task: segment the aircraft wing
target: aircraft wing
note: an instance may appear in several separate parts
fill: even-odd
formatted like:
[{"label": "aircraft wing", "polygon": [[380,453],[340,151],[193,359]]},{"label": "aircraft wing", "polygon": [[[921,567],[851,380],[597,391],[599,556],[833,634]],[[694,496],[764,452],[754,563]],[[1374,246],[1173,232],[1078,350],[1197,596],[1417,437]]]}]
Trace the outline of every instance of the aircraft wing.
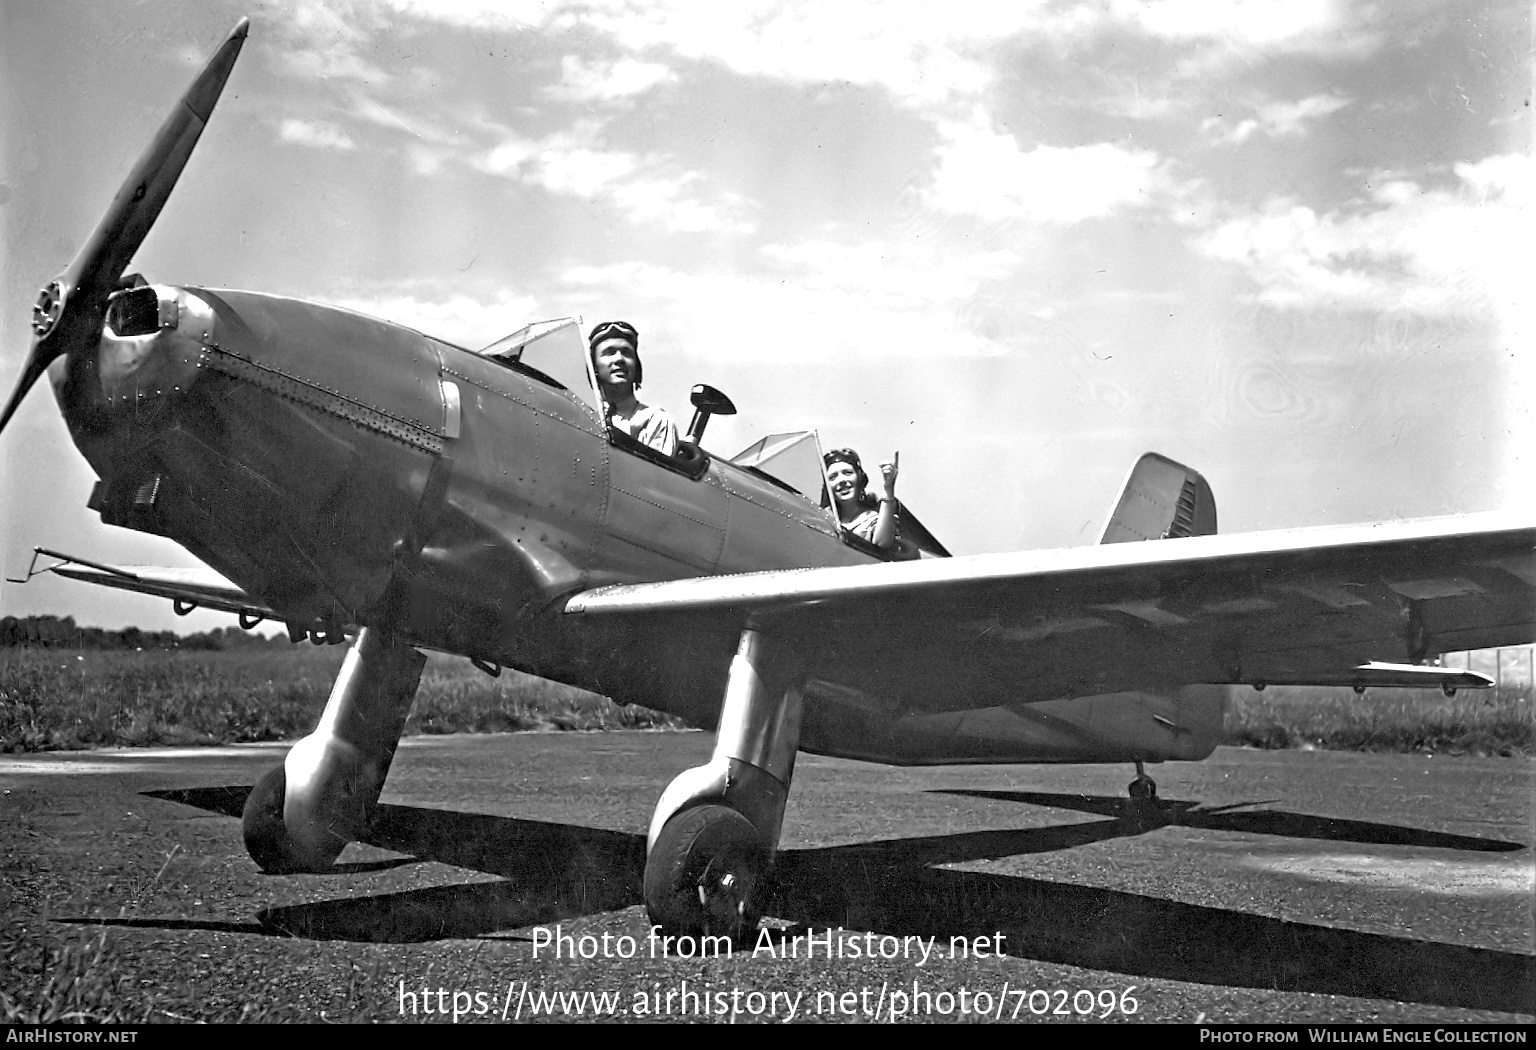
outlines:
[{"label": "aircraft wing", "polygon": [[793,636],[812,676],[866,691],[896,693],[905,709],[950,710],[1023,703],[1173,683],[1487,686],[1482,675],[1415,665],[1440,653],[1536,641],[1536,523],[1500,515],[1477,515],[1396,523],[1222,535],[896,563],[775,571],[606,587],[578,594],[565,607],[569,615],[617,620],[650,645],[679,637],[712,638],[752,623]]},{"label": "aircraft wing", "polygon": [[[33,563],[28,572],[27,578],[46,572],[98,585],[171,599],[179,613],[186,613],[197,607],[239,614],[243,623],[250,625],[262,619],[280,619],[277,613],[264,603],[252,597],[209,568],[133,567],[110,566],[43,548],[35,548]],[[61,559],[57,564],[35,568],[38,555]]]}]

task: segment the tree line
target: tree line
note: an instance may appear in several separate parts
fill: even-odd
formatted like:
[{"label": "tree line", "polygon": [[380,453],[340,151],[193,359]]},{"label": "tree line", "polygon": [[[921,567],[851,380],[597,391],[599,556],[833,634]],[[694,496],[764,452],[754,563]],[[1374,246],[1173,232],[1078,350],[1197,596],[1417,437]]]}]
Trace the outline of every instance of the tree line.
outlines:
[{"label": "tree line", "polygon": [[169,631],[146,631],[131,626],[117,630],[77,625],[72,617],[45,616],[0,617],[0,648],[15,648],[116,650],[171,649],[204,651],[269,647],[289,644],[285,636],[268,637],[232,626],[184,635]]}]

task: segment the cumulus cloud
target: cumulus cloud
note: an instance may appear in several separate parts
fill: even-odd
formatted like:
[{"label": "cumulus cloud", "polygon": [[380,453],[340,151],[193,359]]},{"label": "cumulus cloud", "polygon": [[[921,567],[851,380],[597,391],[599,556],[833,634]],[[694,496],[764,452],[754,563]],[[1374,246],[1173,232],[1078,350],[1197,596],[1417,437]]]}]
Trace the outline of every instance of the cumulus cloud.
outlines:
[{"label": "cumulus cloud", "polygon": [[421,143],[409,143],[405,148],[405,154],[413,172],[422,176],[430,176],[438,173],[450,162],[458,159],[458,150],[440,145]]},{"label": "cumulus cloud", "polygon": [[1058,48],[1073,46],[1106,31],[1129,31],[1186,48],[1185,76],[1211,65],[1269,53],[1350,54],[1370,50],[1383,38],[1371,21],[1387,17],[1371,8],[1354,9],[1339,0],[1113,0],[1109,4],[1064,6],[1047,0],[936,5],[918,0],[843,0],[821,3],[757,0],[727,5],[707,0],[384,0],[374,3],[298,0],[290,44],[282,49],[301,76],[384,81],[366,55],[368,42],[415,24],[439,24],[485,31],[598,34],[618,55],[600,59],[570,56],[562,60],[562,83],[545,88],[549,98],[608,103],[631,98],[678,77],[669,62],[680,59],[712,63],[744,76],[799,84],[848,83],[884,89],[898,105],[951,116],[984,101],[1005,71],[997,62],[1005,47],[1024,41]]},{"label": "cumulus cloud", "polygon": [[703,179],[698,173],[688,172],[672,178],[645,178],[629,179],[612,186],[608,196],[634,223],[659,225],[677,232],[744,234],[752,232],[756,227],[747,217],[750,210],[744,198],[732,193],[723,193],[708,197],[702,189]]},{"label": "cumulus cloud", "polygon": [[1210,79],[1249,69],[1275,56],[1298,55],[1324,59],[1362,59],[1381,49],[1391,36],[1392,22],[1403,18],[1391,5],[1355,4],[1347,0],[1113,0],[1104,14],[1104,23],[1179,48],[1180,57],[1170,71],[1174,83],[1197,87]]},{"label": "cumulus cloud", "polygon": [[986,339],[957,325],[952,312],[928,302],[896,299],[877,292],[862,296],[849,291],[815,287],[796,281],[734,273],[690,272],[651,265],[576,268],[565,276],[573,288],[585,288],[592,303],[620,301],[644,302],[654,321],[676,332],[678,346],[716,346],[721,333],[730,332],[731,354],[748,359],[755,355],[778,360],[820,361],[830,357],[848,361],[951,355],[972,356],[996,352],[997,348]]},{"label": "cumulus cloud", "polygon": [[522,181],[543,187],[551,192],[591,199],[600,195],[608,195],[622,181],[633,176],[641,163],[638,155],[630,152],[596,149],[561,141],[566,136],[557,136],[537,151],[535,155],[519,163],[514,170],[522,173]]},{"label": "cumulus cloud", "polygon": [[1536,259],[1531,185],[1536,184],[1536,162],[1526,155],[1508,154],[1455,165],[1455,185],[1436,189],[1402,177],[1381,178],[1354,207],[1322,213],[1294,201],[1276,199],[1257,211],[1228,218],[1197,239],[1196,246],[1208,256],[1241,266],[1255,282],[1255,300],[1279,306],[1379,310],[1400,309],[1428,315],[1459,316],[1498,314],[1515,307],[1527,297],[1525,286]]},{"label": "cumulus cloud", "polygon": [[284,75],[306,79],[366,82],[380,86],[392,78],[384,71],[361,54],[381,24],[378,12],[369,12],[365,5],[337,4],[312,0],[296,0],[289,5],[287,12],[268,23],[281,38],[277,47],[272,49],[273,60]]},{"label": "cumulus cloud", "polygon": [[1214,142],[1221,144],[1241,144],[1257,133],[1273,139],[1291,138],[1303,136],[1310,126],[1349,105],[1349,100],[1332,94],[1318,94],[1294,101],[1280,101],[1265,103],[1254,107],[1254,116],[1237,121],[1220,116],[1206,118],[1201,125],[1201,131]]},{"label": "cumulus cloud", "polygon": [[456,142],[457,138],[452,128],[438,125],[430,121],[402,114],[397,107],[386,105],[361,93],[353,93],[351,97],[351,108],[353,113],[362,120],[376,126],[398,131],[403,131],[421,141],[446,145]]},{"label": "cumulus cloud", "polygon": [[[894,103],[919,112],[941,128],[941,143],[928,204],[946,213],[1070,223],[1143,202],[1168,180],[1156,154],[1101,143],[1040,146],[1025,154],[1006,136],[992,131],[985,113],[1000,70],[998,55],[1018,40],[1081,38],[1109,19],[1102,9],[1062,8],[1045,0],[1007,4],[934,5],[913,0],[822,4],[769,2],[723,5],[703,0],[655,0],[641,3],[425,2],[394,0],[380,5],[329,5],[309,21],[314,36],[331,41],[334,68],[343,70],[342,54],[365,55],[368,36],[380,37],[394,20],[403,33],[413,20],[490,30],[580,34],[587,54],[561,58],[561,83],[544,87],[543,96],[556,102],[622,104],[679,77],[676,60],[712,63],[742,76],[800,84],[843,83],[882,88]],[[508,134],[468,163],[487,172],[611,205],[634,221],[682,230],[743,233],[755,227],[742,199],[712,192],[701,175],[658,156],[605,149],[600,134],[579,128],[570,142]],[[357,94],[355,114],[377,125],[402,129],[424,142],[443,142],[428,120]],[[417,149],[410,156],[414,171],[432,173],[445,161],[444,151]],[[593,32],[615,53],[591,58]],[[461,125],[451,117],[435,130]]]},{"label": "cumulus cloud", "polygon": [[642,94],[659,85],[675,81],[677,75],[666,65],[627,58],[609,62],[588,62],[576,56],[563,57],[561,83],[545,90],[548,96],[562,101],[583,102],[609,102],[626,99]]},{"label": "cumulus cloud", "polygon": [[464,27],[504,26],[535,26],[547,23],[559,8],[578,6],[574,3],[562,5],[549,3],[544,0],[383,0],[355,0],[359,5],[390,10],[415,16],[425,20]]},{"label": "cumulus cloud", "polygon": [[1338,32],[1345,25],[1346,13],[1340,0],[1156,0],[1115,0],[1110,9],[1115,17],[1138,26],[1149,34],[1174,41],[1218,38],[1245,45],[1267,47],[1283,44],[1304,44]]},{"label": "cumulus cloud", "polygon": [[1002,348],[966,323],[968,303],[1011,275],[1021,260],[1011,251],[997,251],[958,255],[924,244],[849,243],[828,240],[766,246],[762,251],[766,273],[691,272],[642,262],[573,267],[560,276],[575,302],[597,304],[625,301],[644,302],[655,318],[677,333],[682,345],[713,346],[720,332],[730,331],[733,354],[769,354],[776,360],[822,360],[826,355],[852,361],[908,356],[974,356],[998,353]]},{"label": "cumulus cloud", "polygon": [[355,141],[344,131],[335,125],[325,121],[306,121],[291,118],[282,120],[279,126],[279,138],[283,141],[316,148],[349,151],[357,148]]},{"label": "cumulus cloud", "polygon": [[989,219],[1012,219],[1067,224],[1151,203],[1154,197],[1173,188],[1164,165],[1153,151],[1128,149],[1107,143],[1067,147],[1039,145],[1025,152],[1013,137],[974,121],[941,123],[944,140],[938,151],[938,166],[926,201],[937,210],[957,214],[972,214]]},{"label": "cumulus cloud", "polygon": [[369,295],[334,299],[335,305],[410,328],[467,348],[475,349],[485,346],[547,312],[535,298],[502,292],[480,296],[461,291],[424,286],[413,286],[379,291]]},{"label": "cumulus cloud", "polygon": [[[633,10],[625,6],[593,9],[584,4],[437,2],[348,3],[344,0],[297,0],[283,32],[290,38],[283,50],[293,54],[288,71],[309,77],[340,80],[353,121],[409,136],[397,144],[415,174],[431,176],[454,163],[561,195],[587,199],[614,209],[631,222],[678,232],[749,233],[755,228],[750,207],[740,195],[713,188],[704,176],[663,154],[607,148],[601,123],[586,117],[560,132],[533,137],[450,110],[435,112],[408,90],[409,69],[394,78],[374,77],[367,57],[387,36],[398,39],[427,24],[472,27],[478,31],[580,29],[590,46],[593,28],[623,28],[671,9]],[[560,84],[547,86],[543,94],[552,101],[579,104],[622,103],[677,78],[668,65],[624,52],[615,58],[563,57]],[[315,127],[306,131],[295,124],[287,134],[312,146],[326,140]],[[678,9],[714,24],[713,7],[684,8]],[[335,127],[328,143],[338,149],[347,132]],[[622,47],[639,46],[643,35],[617,41]],[[693,27],[672,27],[692,40]]]},{"label": "cumulus cloud", "polygon": [[558,194],[582,198],[611,206],[637,224],[656,225],[678,232],[745,233],[754,229],[746,202],[736,194],[709,191],[706,180],[697,172],[681,171],[665,156],[606,149],[596,144],[599,128],[589,123],[536,140],[510,135],[472,162],[479,170]]},{"label": "cumulus cloud", "polygon": [[646,2],[502,0],[393,0],[347,7],[355,25],[380,26],[393,16],[481,29],[600,32],[624,51],[624,56],[610,68],[593,67],[575,89],[632,94],[659,74],[654,56],[659,53],[716,63],[742,75],[802,83],[840,82],[884,87],[899,101],[920,106],[972,98],[993,82],[994,72],[984,56],[987,48],[1021,34],[1051,37],[1076,33],[1103,20],[1099,13],[1077,9],[1061,10],[1046,0],[938,5],[916,0],[843,0],[833,3],[785,3],[775,0],[722,4],[709,0],[653,0]]},{"label": "cumulus cloud", "polygon": [[1194,49],[1181,65],[1187,75],[1251,60],[1256,56],[1291,53],[1321,56],[1364,56],[1381,47],[1387,36],[1379,24],[1394,16],[1388,8],[1371,5],[1354,5],[1346,0],[1115,0],[1109,8],[1109,18],[1160,40]]},{"label": "cumulus cloud", "polygon": [[763,257],[794,277],[801,286],[818,291],[848,292],[868,300],[885,299],[892,305],[917,302],[934,303],[960,301],[975,294],[984,283],[1002,279],[1016,269],[1021,260],[1015,252],[1003,250],[937,258],[933,250],[894,242],[841,243],[833,241],[808,241],[791,244],[769,244],[762,249]]}]

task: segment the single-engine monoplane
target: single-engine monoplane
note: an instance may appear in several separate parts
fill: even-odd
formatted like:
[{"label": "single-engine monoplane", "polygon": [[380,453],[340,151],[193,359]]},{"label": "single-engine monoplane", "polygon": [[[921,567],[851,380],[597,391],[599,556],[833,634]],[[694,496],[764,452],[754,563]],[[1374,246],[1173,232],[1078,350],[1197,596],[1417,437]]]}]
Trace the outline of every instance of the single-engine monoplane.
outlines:
[{"label": "single-engine monoplane", "polygon": [[351,646],[317,726],[252,790],[242,822],[250,855],[267,872],[323,870],[367,828],[430,649],[465,656],[490,673],[508,666],[676,714],[718,733],[712,760],[677,777],[660,797],[649,831],[644,897],[654,921],[671,934],[742,934],[757,920],[799,749],[892,764],[1106,762],[1135,764],[1128,805],[1156,805],[1144,763],[1205,758],[1219,742],[1229,690],[1270,684],[1477,687],[1487,678],[1434,663],[1438,653],[1536,641],[1536,522],[1489,516],[1220,536],[1211,488],[1196,471],[1151,453],[1134,466],[1099,546],[954,558],[904,507],[901,560],[844,533],[824,500],[821,452],[813,433],[772,434],[729,459],[703,447],[709,417],[732,409],[723,393],[696,387],[694,422],[677,455],[663,455],[607,428],[578,326],[570,319],[538,323],[478,352],[346,310],[239,290],[159,285],[124,272],[178,179],[248,34],[242,21],[199,75],[132,170],[78,257],[36,300],[31,351],[0,423],[47,373],[73,440],[100,479],[89,504],[108,523],[174,539],[220,576],[127,570],[76,559],[52,568],[83,579],[237,613],[247,627],[266,617],[285,622],[292,638]]}]

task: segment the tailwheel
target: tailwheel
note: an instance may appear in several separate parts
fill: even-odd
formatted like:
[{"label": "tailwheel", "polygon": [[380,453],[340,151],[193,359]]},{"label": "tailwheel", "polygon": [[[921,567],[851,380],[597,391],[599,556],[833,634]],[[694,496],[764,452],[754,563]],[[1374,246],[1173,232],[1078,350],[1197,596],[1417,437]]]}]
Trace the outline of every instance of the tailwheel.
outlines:
[{"label": "tailwheel", "polygon": [[683,810],[665,823],[650,853],[644,874],[644,897],[651,920],[663,933],[678,937],[728,936],[737,945],[756,933],[768,866],[768,854],[755,827],[740,813],[726,805],[706,804]]},{"label": "tailwheel", "polygon": [[304,857],[297,848],[284,821],[286,782],[285,766],[280,764],[259,778],[247,798],[242,815],[242,830],[248,853],[264,873],[277,875],[321,871],[331,867],[333,855],[321,859]]},{"label": "tailwheel", "polygon": [[1162,822],[1162,811],[1157,797],[1155,780],[1146,775],[1141,761],[1136,761],[1137,776],[1127,787],[1129,798],[1125,805],[1125,817],[1135,825],[1143,829],[1148,829]]},{"label": "tailwheel", "polygon": [[1148,802],[1156,799],[1156,785],[1154,780],[1145,774],[1143,761],[1135,760],[1137,774],[1135,778],[1128,786],[1128,791],[1130,799],[1135,802]]}]

